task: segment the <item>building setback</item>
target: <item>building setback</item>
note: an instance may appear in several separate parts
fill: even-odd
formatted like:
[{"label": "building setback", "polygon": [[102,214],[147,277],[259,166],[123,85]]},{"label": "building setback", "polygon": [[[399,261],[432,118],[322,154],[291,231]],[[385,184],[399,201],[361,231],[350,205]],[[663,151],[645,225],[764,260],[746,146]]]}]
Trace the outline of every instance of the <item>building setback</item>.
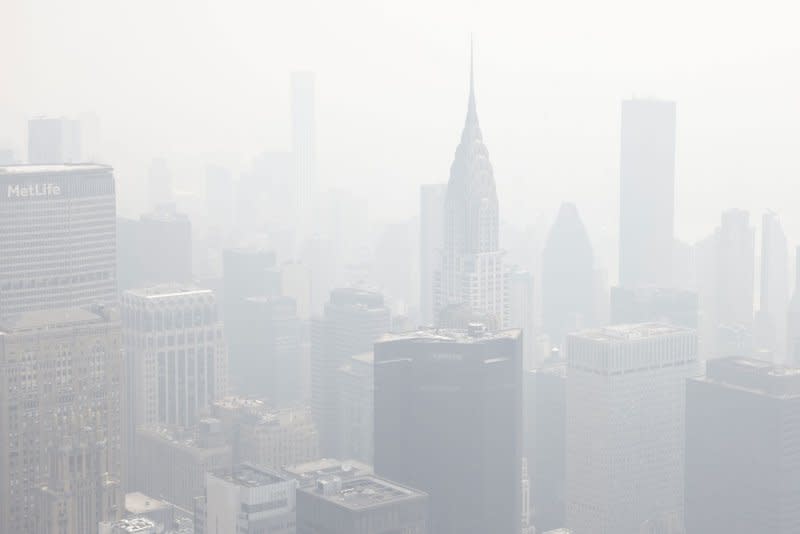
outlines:
[{"label": "building setback", "polygon": [[300,489],[297,493],[297,534],[382,534],[393,532],[408,534],[428,534],[427,521],[428,509],[427,494],[374,476],[362,476],[343,481],[337,477],[319,478],[313,487]]},{"label": "building setback", "polygon": [[72,308],[20,314],[0,325],[0,533],[33,534],[56,532],[67,534],[96,534],[99,522],[118,518],[122,505],[120,482],[122,474],[122,426],[121,399],[123,365],[118,316],[111,310],[99,309],[92,311]]},{"label": "building setback", "polygon": [[91,164],[70,165],[24,165],[0,167],[0,227],[4,229],[0,237],[0,317],[23,312],[101,304],[108,305],[116,302],[116,217],[115,184],[111,167]]},{"label": "building setback", "polygon": [[522,431],[522,340],[518,329],[488,334],[481,325],[473,325],[469,331],[439,329],[387,336],[375,345],[375,474],[422,490],[430,496],[430,530],[438,534],[517,534],[521,526]]},{"label": "building setback", "polygon": [[800,532],[800,369],[779,367],[763,361],[735,357],[708,361],[706,377],[688,380],[686,395],[686,534],[716,533],[739,534],[758,532],[784,534]]}]

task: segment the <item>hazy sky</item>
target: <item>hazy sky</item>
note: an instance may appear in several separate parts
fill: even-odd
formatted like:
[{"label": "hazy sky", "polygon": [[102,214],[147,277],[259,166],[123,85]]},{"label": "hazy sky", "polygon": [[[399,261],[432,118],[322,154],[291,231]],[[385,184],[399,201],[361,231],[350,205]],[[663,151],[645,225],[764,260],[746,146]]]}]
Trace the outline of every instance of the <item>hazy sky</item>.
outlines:
[{"label": "hazy sky", "polygon": [[498,182],[502,217],[524,226],[541,212],[552,216],[563,199],[575,201],[593,236],[616,236],[620,100],[634,95],[674,99],[678,102],[677,229],[679,237],[694,239],[711,231],[724,207],[747,207],[757,219],[767,206],[780,212],[793,245],[800,236],[798,181],[800,177],[800,34],[793,2],[726,2],[570,1],[548,2],[381,1],[159,0],[0,0],[0,145],[12,145],[20,159],[25,155],[26,120],[30,115],[96,113],[102,125],[103,155],[117,168],[123,213],[137,210],[144,199],[144,172],[151,157],[166,156],[185,188],[200,180],[204,163],[219,161],[243,171],[257,151],[289,149],[289,71],[309,68],[317,73],[319,174],[322,185],[361,188],[372,213],[399,219],[415,214],[419,183],[446,180],[466,109],[469,34],[475,33],[478,112]]}]

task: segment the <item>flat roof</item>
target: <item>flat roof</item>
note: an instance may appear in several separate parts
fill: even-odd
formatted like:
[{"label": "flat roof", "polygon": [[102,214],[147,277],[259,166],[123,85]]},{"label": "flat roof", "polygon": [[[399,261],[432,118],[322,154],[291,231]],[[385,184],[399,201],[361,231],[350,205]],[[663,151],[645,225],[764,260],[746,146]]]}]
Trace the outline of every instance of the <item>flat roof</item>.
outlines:
[{"label": "flat roof", "polygon": [[0,333],[10,333],[27,330],[31,330],[46,327],[60,327],[91,322],[104,321],[103,317],[96,313],[84,308],[59,308],[44,310],[27,312],[6,316],[0,323]]},{"label": "flat roof", "polygon": [[219,478],[243,487],[259,487],[271,485],[287,481],[286,479],[270,471],[248,464],[240,464],[234,468],[232,472],[214,475]]},{"label": "flat roof", "polygon": [[154,498],[140,492],[132,492],[125,495],[125,509],[130,513],[139,515],[142,514],[171,507],[169,503]]},{"label": "flat roof", "polygon": [[373,473],[372,467],[364,463],[353,460],[342,460],[330,458],[323,458],[316,460],[291,466],[287,466],[282,469],[284,473],[298,480],[303,487],[313,483],[319,478],[334,475],[344,479],[349,477],[353,478]]},{"label": "flat roof", "polygon": [[[425,498],[427,494],[372,475],[367,475],[341,481],[341,488],[325,496],[319,485],[301,490],[333,503],[352,510],[360,510],[382,506],[389,503],[418,498]],[[331,477],[328,481],[336,484],[335,477]]]},{"label": "flat roof", "polygon": [[510,329],[495,331],[486,330],[471,334],[468,330],[459,329],[437,328],[423,328],[415,331],[403,333],[389,333],[380,338],[378,342],[387,342],[403,340],[409,340],[423,342],[462,343],[479,343],[499,339],[512,339],[520,336],[520,329]]},{"label": "flat roof", "polygon": [[653,322],[646,323],[624,324],[608,326],[596,329],[589,329],[569,334],[569,337],[578,338],[610,343],[643,339],[655,338],[680,333],[692,333],[692,329],[687,328],[665,323]]},{"label": "flat roof", "polygon": [[43,174],[66,173],[75,173],[91,171],[113,171],[112,167],[104,164],[88,163],[67,163],[63,164],[25,164],[0,166],[0,178],[5,176],[28,175]]},{"label": "flat roof", "polygon": [[188,284],[160,284],[142,288],[129,289],[124,292],[139,297],[150,299],[167,298],[180,296],[203,295],[213,293],[213,290],[199,287]]}]

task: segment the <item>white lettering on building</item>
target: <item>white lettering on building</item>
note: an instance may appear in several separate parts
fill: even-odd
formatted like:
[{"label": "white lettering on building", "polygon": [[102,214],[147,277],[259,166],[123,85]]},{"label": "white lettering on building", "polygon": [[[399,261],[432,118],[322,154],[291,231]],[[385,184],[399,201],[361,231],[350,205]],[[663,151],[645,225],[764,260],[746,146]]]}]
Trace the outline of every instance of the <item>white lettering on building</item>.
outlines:
[{"label": "white lettering on building", "polygon": [[61,187],[58,185],[50,183],[44,183],[42,184],[26,184],[22,185],[18,184],[8,185],[7,192],[7,198],[24,198],[31,197],[54,196],[61,196]]}]

